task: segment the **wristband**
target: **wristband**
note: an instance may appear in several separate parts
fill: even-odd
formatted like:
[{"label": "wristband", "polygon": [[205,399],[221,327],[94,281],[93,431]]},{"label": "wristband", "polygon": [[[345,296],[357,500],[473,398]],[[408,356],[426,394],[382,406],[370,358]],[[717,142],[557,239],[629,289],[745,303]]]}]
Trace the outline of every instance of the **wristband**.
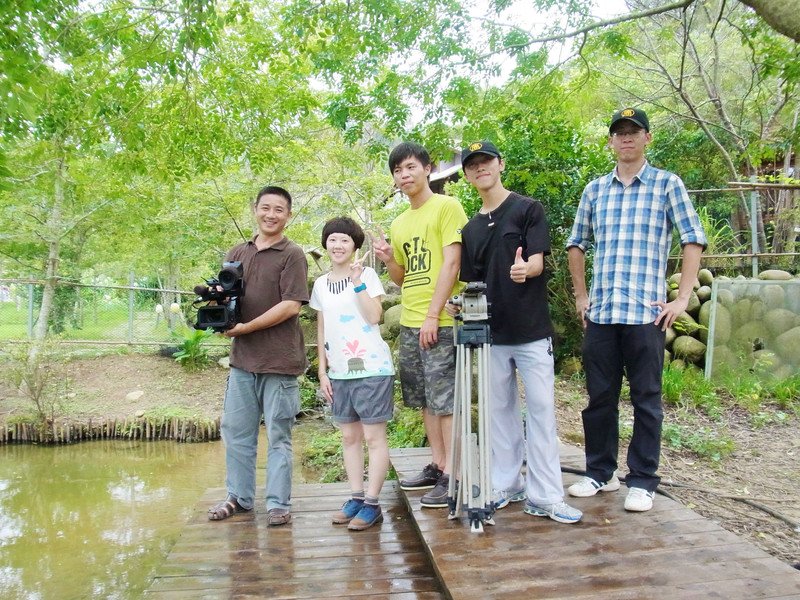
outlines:
[{"label": "wristband", "polygon": [[360,285],[354,287],[353,290],[355,293],[359,293],[363,291],[367,288],[366,284],[362,282]]},{"label": "wristband", "polygon": [[434,315],[428,314],[427,316],[426,314],[426,319],[436,319],[437,321],[439,320],[439,316],[438,315]]}]

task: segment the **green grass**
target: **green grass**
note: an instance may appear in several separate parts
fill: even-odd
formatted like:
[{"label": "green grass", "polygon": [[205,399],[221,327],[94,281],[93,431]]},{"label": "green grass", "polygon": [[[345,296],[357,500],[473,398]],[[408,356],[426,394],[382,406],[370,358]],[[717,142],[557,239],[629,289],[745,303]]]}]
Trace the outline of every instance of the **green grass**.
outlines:
[{"label": "green grass", "polygon": [[676,450],[688,450],[694,453],[699,457],[718,463],[725,457],[731,454],[735,448],[733,440],[723,432],[717,431],[707,427],[699,427],[691,425],[682,425],[670,423],[665,423],[662,430],[662,438],[665,445]]},{"label": "green grass", "polygon": [[[78,329],[68,322],[65,329],[55,337],[66,340],[113,341],[127,341],[129,337],[129,320],[127,304],[114,303],[102,306],[96,309],[89,307],[84,310],[82,323]],[[133,324],[133,341],[171,341],[174,331],[169,329],[165,315],[158,316],[153,310],[135,310]],[[13,303],[0,303],[0,340],[24,340],[28,338],[27,323],[28,319],[27,304],[18,311]],[[224,342],[215,337],[212,342]]]},{"label": "green grass", "polygon": [[711,381],[705,379],[703,373],[698,369],[691,367],[682,369],[669,367],[664,369],[662,380],[662,393],[665,403],[675,405],[680,408],[695,408],[716,419],[722,415],[723,409],[722,399],[715,384]]},{"label": "green grass", "polygon": [[20,340],[27,339],[28,335],[27,329],[28,313],[27,304],[23,303],[17,311],[15,303],[0,303],[0,340]]}]

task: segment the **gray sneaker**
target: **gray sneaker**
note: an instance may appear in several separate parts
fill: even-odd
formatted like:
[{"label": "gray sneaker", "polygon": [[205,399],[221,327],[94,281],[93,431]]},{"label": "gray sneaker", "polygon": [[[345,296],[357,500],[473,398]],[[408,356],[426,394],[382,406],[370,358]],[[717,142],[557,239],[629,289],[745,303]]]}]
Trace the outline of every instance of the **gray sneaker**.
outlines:
[{"label": "gray sneaker", "polygon": [[523,510],[527,514],[540,517],[548,517],[553,520],[562,523],[569,524],[578,522],[582,517],[582,511],[570,506],[563,501],[551,504],[535,504],[528,499]]},{"label": "gray sneaker", "polygon": [[400,480],[400,487],[404,490],[408,490],[429,489],[434,487],[437,483],[442,474],[442,470],[438,468],[435,464],[431,463],[424,467],[422,471],[416,476],[406,479]]},{"label": "gray sneaker", "polygon": [[437,481],[435,486],[420,499],[421,506],[425,508],[444,508],[448,506],[447,502],[449,482],[449,475],[445,474],[442,474]]}]

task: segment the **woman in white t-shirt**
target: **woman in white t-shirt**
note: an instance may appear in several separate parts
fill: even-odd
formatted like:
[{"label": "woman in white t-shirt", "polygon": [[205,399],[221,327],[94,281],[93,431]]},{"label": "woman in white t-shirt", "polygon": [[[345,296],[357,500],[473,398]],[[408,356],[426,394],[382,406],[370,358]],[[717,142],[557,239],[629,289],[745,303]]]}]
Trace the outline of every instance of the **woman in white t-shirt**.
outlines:
[{"label": "woman in white t-shirt", "polygon": [[[366,238],[362,228],[350,218],[340,217],[329,220],[323,228],[322,243],[331,259],[331,270],[315,281],[309,305],[318,312],[317,336],[320,386],[327,402],[332,404],[333,418],[342,429],[344,462],[352,496],[332,518],[334,524],[347,524],[350,530],[363,530],[383,521],[383,517],[378,497],[389,468],[389,456],[385,425],[393,413],[394,371],[388,346],[381,337],[378,325],[382,315],[382,296],[386,293],[374,269],[362,266],[367,253],[359,258],[357,253]],[[368,483],[365,491],[363,475],[364,441],[368,450]]]}]

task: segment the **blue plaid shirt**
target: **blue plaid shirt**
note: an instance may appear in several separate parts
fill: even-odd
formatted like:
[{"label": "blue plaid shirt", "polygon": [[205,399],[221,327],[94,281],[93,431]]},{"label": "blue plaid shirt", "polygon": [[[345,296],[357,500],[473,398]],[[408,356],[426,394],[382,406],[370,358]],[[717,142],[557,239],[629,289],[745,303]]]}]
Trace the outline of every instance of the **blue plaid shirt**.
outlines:
[{"label": "blue plaid shirt", "polygon": [[691,243],[707,246],[706,237],[696,212],[679,177],[669,172],[654,168],[646,162],[627,188],[618,178],[616,170],[589,183],[583,193],[566,247],[577,246],[586,253],[593,239],[595,246],[592,283],[589,297],[590,307],[585,316],[593,322],[603,324],[644,324],[654,322],[660,309],[650,303],[659,300],[664,301],[666,296],[665,272],[669,253],[673,226],[678,228],[681,246]]}]

